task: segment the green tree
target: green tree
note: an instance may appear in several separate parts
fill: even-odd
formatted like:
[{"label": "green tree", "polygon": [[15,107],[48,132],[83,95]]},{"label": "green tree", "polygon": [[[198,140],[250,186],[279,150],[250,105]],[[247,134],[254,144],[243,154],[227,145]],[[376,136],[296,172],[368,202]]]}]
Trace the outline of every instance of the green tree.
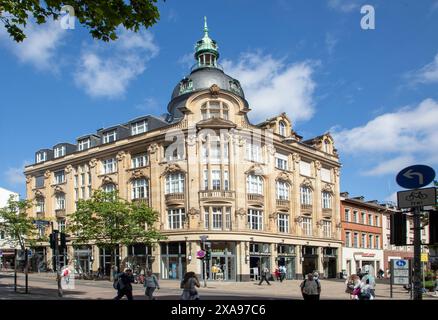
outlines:
[{"label": "green tree", "polygon": [[43,24],[49,19],[57,19],[66,12],[63,6],[68,5],[74,8],[74,15],[79,23],[89,29],[93,38],[105,41],[113,40],[117,39],[117,29],[120,25],[129,30],[137,31],[142,27],[148,28],[156,23],[160,17],[158,9],[156,5],[157,0],[96,0],[92,1],[84,0],[0,0],[0,20],[4,25],[7,31],[16,42],[20,42],[24,40],[26,36],[23,30],[31,17],[39,24]]},{"label": "green tree", "polygon": [[[111,192],[107,193],[100,190],[96,190],[90,199],[77,201],[77,211],[70,215],[66,231],[72,233],[73,244],[88,244],[93,243],[100,247],[104,247],[109,249],[111,253],[111,265],[112,271],[115,266],[116,249],[121,245],[128,245],[140,242],[148,244],[166,238],[161,233],[154,228],[154,223],[158,221],[158,213],[151,208],[146,203],[140,202],[130,202],[120,198],[117,192]],[[111,280],[113,275],[111,271]]]},{"label": "green tree", "polygon": [[19,245],[20,249],[24,251],[26,247],[30,247],[34,245],[37,240],[45,240],[39,237],[38,231],[34,223],[33,218],[28,217],[26,211],[32,207],[32,201],[28,200],[17,200],[11,195],[5,208],[0,208],[0,230],[4,232],[8,241],[14,244],[14,246]]}]

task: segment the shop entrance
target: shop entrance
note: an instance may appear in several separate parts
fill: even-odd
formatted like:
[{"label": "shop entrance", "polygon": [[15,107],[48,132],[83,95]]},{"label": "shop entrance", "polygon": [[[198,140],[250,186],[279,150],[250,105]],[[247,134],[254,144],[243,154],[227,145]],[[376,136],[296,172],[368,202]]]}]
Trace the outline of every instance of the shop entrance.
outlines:
[{"label": "shop entrance", "polygon": [[303,279],[309,273],[313,273],[313,272],[318,270],[318,262],[317,247],[304,246],[302,250],[303,261],[302,262],[302,269]]},{"label": "shop entrance", "polygon": [[[213,242],[210,244],[211,248],[211,258],[206,264],[206,268],[207,280],[212,280],[235,281],[236,279],[236,265],[235,252],[236,244],[233,242]],[[202,260],[200,260],[202,273],[201,276],[204,280],[204,264]]]}]

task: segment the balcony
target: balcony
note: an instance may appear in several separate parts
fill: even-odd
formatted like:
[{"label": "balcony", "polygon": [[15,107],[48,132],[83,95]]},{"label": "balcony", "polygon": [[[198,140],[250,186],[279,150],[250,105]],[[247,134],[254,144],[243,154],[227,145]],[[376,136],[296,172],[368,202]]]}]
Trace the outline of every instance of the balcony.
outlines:
[{"label": "balcony", "polygon": [[257,203],[263,205],[264,201],[264,196],[260,194],[256,194],[250,193],[246,195],[249,202]]},{"label": "balcony", "polygon": [[234,191],[216,190],[205,190],[203,191],[199,191],[199,197],[201,201],[205,201],[206,200],[210,201],[217,200],[231,200],[235,198],[235,194]]},{"label": "balcony", "polygon": [[55,212],[56,218],[64,218],[66,217],[66,213],[65,209],[56,209]]},{"label": "balcony", "polygon": [[170,193],[165,195],[165,200],[167,205],[180,204],[184,204],[185,196],[185,194],[183,193]]},{"label": "balcony", "polygon": [[285,199],[277,199],[276,202],[276,204],[278,208],[289,209],[290,205],[290,201]]},{"label": "balcony", "polygon": [[308,211],[306,212],[312,211],[313,207],[311,204],[301,204],[301,210],[304,211]]}]

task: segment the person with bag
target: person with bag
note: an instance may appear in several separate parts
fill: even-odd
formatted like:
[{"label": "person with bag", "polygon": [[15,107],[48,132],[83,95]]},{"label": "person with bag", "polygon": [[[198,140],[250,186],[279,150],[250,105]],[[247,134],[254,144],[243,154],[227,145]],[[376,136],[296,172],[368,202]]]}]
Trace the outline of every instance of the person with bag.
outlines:
[{"label": "person with bag", "polygon": [[125,294],[128,300],[133,300],[133,296],[132,293],[133,289],[131,283],[134,283],[134,278],[132,273],[132,269],[128,268],[126,268],[123,273],[117,275],[117,279],[115,280],[113,285],[117,290],[117,296],[113,299],[116,300],[120,300]]},{"label": "person with bag", "polygon": [[360,290],[360,292],[358,296],[359,300],[373,300],[374,298],[371,292],[370,280],[368,279],[364,280],[366,281],[361,281]]},{"label": "person with bag", "polygon": [[183,291],[181,296],[181,300],[198,300],[200,299],[196,287],[200,288],[200,284],[198,279],[195,273],[193,272],[187,272],[184,276],[183,280],[181,281],[180,288],[184,290]]},{"label": "person with bag", "polygon": [[306,279],[302,282],[300,286],[302,295],[304,300],[309,301],[316,301],[320,300],[321,286],[319,280],[314,279],[313,273],[309,273]]},{"label": "person with bag", "polygon": [[358,295],[360,292],[360,277],[354,274],[347,278],[346,282],[345,282],[347,287],[345,292],[349,294],[351,300],[356,300]]},{"label": "person with bag", "polygon": [[152,273],[153,272],[149,270],[148,269],[147,274],[144,280],[145,294],[148,298],[150,300],[155,300],[155,298],[153,295],[153,294],[156,288],[158,291],[160,288],[157,277]]},{"label": "person with bag", "polygon": [[263,281],[266,281],[268,285],[271,285],[269,281],[268,280],[269,275],[270,277],[269,270],[266,266],[265,268],[263,268],[261,275],[261,279],[258,285],[261,285]]}]

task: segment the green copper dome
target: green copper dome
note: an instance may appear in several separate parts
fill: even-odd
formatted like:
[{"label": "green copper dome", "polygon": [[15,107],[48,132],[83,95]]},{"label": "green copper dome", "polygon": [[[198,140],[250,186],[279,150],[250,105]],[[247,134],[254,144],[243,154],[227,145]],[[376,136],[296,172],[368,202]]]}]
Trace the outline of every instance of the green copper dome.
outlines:
[{"label": "green copper dome", "polygon": [[195,44],[195,51],[194,56],[197,62],[197,67],[217,67],[217,60],[219,57],[218,46],[216,41],[211,39],[208,33],[207,19],[208,18],[204,17],[204,37]]}]

